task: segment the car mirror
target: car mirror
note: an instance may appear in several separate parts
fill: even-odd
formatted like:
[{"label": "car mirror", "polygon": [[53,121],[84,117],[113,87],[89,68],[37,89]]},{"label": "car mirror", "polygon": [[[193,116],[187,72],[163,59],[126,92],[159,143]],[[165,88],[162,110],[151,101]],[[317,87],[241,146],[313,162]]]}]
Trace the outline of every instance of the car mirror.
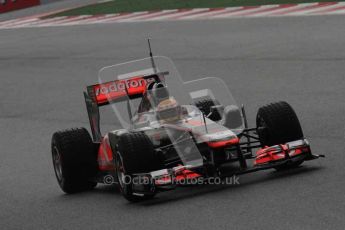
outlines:
[{"label": "car mirror", "polygon": [[223,114],[224,110],[224,106],[222,105],[215,105],[210,107],[210,113],[206,116],[209,117],[213,114],[217,113],[218,112],[219,114]]}]

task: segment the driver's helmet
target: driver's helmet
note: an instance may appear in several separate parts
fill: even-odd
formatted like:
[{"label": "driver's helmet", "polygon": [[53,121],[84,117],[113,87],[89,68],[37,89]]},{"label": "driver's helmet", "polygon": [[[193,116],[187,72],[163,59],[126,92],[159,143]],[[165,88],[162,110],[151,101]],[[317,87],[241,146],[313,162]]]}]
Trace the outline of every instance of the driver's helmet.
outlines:
[{"label": "driver's helmet", "polygon": [[158,83],[154,82],[150,84],[149,84],[147,88],[149,95],[151,98],[152,102],[156,105],[158,105],[160,102],[165,100],[169,98],[169,93],[166,86],[163,85],[163,83]]},{"label": "driver's helmet", "polygon": [[160,82],[158,83],[155,82],[150,84],[147,88],[150,97],[151,103],[153,103],[156,111],[157,117],[160,122],[175,122],[181,119],[181,107],[174,98],[175,97],[170,96],[167,87]]},{"label": "driver's helmet", "polygon": [[182,111],[181,112],[181,107],[173,97],[170,97],[164,100],[159,103],[156,109],[157,116],[159,121],[166,123],[175,122],[180,120]]}]

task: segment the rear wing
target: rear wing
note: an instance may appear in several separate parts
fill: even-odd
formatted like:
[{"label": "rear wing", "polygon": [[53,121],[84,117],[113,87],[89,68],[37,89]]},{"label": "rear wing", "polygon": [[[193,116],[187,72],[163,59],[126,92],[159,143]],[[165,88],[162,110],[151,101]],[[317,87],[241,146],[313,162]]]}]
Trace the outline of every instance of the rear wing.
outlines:
[{"label": "rear wing", "polygon": [[160,82],[164,81],[164,76],[169,74],[169,72],[162,72],[154,74],[132,77],[124,79],[115,80],[103,83],[87,86],[86,91],[84,94],[85,101],[89,119],[94,142],[101,142],[102,136],[100,129],[100,118],[99,107],[113,103],[137,98],[142,97],[146,90],[148,85],[153,82]]}]

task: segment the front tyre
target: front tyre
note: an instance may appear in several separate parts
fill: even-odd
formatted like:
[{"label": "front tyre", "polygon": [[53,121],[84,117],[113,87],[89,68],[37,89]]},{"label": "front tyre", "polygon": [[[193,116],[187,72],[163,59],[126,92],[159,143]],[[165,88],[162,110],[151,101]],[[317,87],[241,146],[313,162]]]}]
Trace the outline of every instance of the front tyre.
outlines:
[{"label": "front tyre", "polygon": [[96,149],[87,130],[84,128],[77,128],[56,132],[53,134],[51,146],[54,170],[59,185],[65,193],[75,193],[92,189],[98,184],[89,180],[97,174],[97,159]]},{"label": "front tyre", "polygon": [[[281,102],[272,103],[265,106],[259,108],[257,115],[256,120],[257,129],[261,145],[264,146],[271,146],[293,141],[303,139],[304,137],[300,123],[296,114],[292,107],[286,102],[281,101]],[[304,160],[300,160],[288,165],[284,165],[276,167],[277,170],[292,168],[296,167],[303,163]]]},{"label": "front tyre", "polygon": [[[198,100],[194,102],[195,106],[199,108],[200,111],[206,115],[210,114],[212,105],[213,106],[220,105],[220,103],[215,99],[209,98],[211,97],[206,97],[206,98]],[[218,121],[222,119],[222,117],[218,110],[217,110],[212,114],[210,115],[209,119],[213,120],[214,121]]]},{"label": "front tyre", "polygon": [[154,147],[150,139],[143,133],[126,133],[120,136],[118,141],[115,161],[116,167],[116,173],[120,188],[121,192],[126,199],[132,202],[144,200],[154,197],[155,191],[150,191],[150,194],[137,194],[133,192],[132,182],[133,174],[140,173],[146,173],[157,170],[161,169],[162,165],[159,159],[155,154]]}]

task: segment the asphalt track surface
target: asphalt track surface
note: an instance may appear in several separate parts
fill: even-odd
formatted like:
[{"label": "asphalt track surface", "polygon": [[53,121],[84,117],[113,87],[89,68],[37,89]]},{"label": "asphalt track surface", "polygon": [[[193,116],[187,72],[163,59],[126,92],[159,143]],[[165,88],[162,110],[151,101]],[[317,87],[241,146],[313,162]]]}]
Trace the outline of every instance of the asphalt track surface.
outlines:
[{"label": "asphalt track surface", "polygon": [[[9,229],[296,229],[342,229],[345,225],[344,171],[345,97],[345,35],[344,16],[315,16],[307,17],[265,18],[183,22],[157,22],[4,30],[0,30],[0,68],[1,72],[0,97],[1,154],[0,159],[0,229]],[[53,171],[50,149],[51,136],[54,131],[66,128],[83,126],[89,127],[82,94],[84,87],[97,81],[97,70],[104,66],[147,56],[146,39],[149,35],[153,40],[153,49],[156,54],[168,56],[173,59],[185,79],[194,79],[204,76],[216,76],[224,79],[239,103],[245,104],[250,123],[254,123],[256,112],[260,106],[273,101],[286,100],[295,108],[315,154],[326,154],[327,158],[307,163],[302,167],[293,171],[276,173],[272,170],[241,176],[240,185],[216,186],[204,186],[193,188],[185,188],[160,194],[153,200],[135,204],[128,203],[114,187],[99,186],[93,191],[75,195],[64,195],[58,186]]]}]

